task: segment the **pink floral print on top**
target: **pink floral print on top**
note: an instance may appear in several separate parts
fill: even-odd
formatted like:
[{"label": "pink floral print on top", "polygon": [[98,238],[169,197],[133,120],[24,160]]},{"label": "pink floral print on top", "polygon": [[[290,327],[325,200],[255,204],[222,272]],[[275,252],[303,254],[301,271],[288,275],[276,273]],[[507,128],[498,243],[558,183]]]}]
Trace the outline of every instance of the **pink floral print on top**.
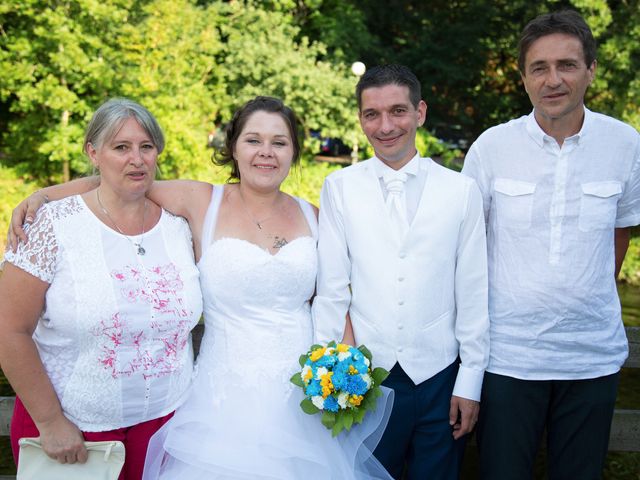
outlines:
[{"label": "pink floral print on top", "polygon": [[191,310],[185,309],[183,295],[184,284],[177,269],[173,263],[151,268],[129,265],[120,270],[111,271],[111,276],[120,287],[119,291],[126,302],[150,304],[152,309],[151,317],[142,321],[138,318],[132,320],[120,312],[116,312],[108,319],[103,319],[93,331],[102,344],[100,350],[99,363],[110,372],[113,378],[141,374],[144,378],[159,377],[170,374],[181,367],[181,354],[187,345],[189,338]]}]

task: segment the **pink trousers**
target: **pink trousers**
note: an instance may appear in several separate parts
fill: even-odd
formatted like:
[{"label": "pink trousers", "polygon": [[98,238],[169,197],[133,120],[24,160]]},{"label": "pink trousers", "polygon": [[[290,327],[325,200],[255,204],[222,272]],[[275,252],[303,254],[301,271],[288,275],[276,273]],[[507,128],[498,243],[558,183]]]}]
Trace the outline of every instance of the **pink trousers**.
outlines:
[{"label": "pink trousers", "polygon": [[[171,413],[163,417],[131,426],[103,432],[82,432],[86,441],[97,441],[118,440],[124,443],[126,455],[124,466],[118,480],[141,480],[148,443],[152,435],[164,425],[174,415]],[[10,434],[11,444],[15,463],[18,464],[19,452],[18,439],[25,437],[39,437],[38,429],[19,398],[16,397],[15,405],[11,423]]]}]

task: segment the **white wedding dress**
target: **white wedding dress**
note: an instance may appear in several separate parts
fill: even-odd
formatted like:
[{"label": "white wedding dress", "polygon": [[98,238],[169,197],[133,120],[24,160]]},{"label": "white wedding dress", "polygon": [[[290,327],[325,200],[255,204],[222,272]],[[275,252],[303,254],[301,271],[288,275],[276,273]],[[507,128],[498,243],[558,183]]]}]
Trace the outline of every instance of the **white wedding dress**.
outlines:
[{"label": "white wedding dress", "polygon": [[199,264],[205,308],[205,332],[197,363],[197,372],[189,397],[172,418],[151,440],[145,466],[144,480],[277,479],[391,479],[389,475],[371,454],[387,423],[392,402],[390,391],[386,388],[375,412],[368,414],[364,422],[334,438],[320,422],[320,414],[309,416],[298,407],[303,397],[302,390],[289,382],[291,375],[299,369],[298,358],[313,343],[309,300],[314,293],[317,259],[316,246],[317,222],[311,206],[303,201],[299,201],[313,235],[296,238],[273,255],[252,243],[234,238],[212,239],[223,187],[215,187],[205,222],[202,257]]}]

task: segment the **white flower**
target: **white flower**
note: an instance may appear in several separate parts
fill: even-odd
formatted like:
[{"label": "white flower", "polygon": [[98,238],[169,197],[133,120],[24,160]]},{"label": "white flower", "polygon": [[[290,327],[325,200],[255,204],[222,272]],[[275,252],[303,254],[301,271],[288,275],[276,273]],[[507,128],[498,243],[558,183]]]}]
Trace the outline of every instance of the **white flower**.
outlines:
[{"label": "white flower", "polygon": [[322,376],[327,374],[328,372],[328,371],[326,367],[319,367],[316,371],[316,379],[320,380]]},{"label": "white flower", "polygon": [[367,367],[371,366],[370,365],[370,362],[368,358],[366,357],[364,357],[364,362]]},{"label": "white flower", "polygon": [[372,380],[369,374],[362,374],[361,376],[367,386],[367,389],[370,389],[372,384]]},{"label": "white flower", "polygon": [[[312,368],[308,365],[305,365],[302,370],[300,374],[303,381],[304,382],[307,377],[308,374],[311,369]],[[311,378],[310,376],[309,378]]]},{"label": "white flower", "polygon": [[346,359],[351,357],[352,356],[351,352],[347,351],[348,352],[339,352],[338,355],[338,359],[339,361],[343,361]]},{"label": "white flower", "polygon": [[325,351],[324,356],[330,356],[334,354],[335,349],[332,347],[327,347]]},{"label": "white flower", "polygon": [[324,406],[324,398],[320,395],[316,395],[318,396],[314,396],[311,398],[312,402],[318,409],[323,410]]},{"label": "white flower", "polygon": [[341,409],[343,409],[347,408],[348,395],[346,392],[342,392],[338,395],[338,399],[337,400],[339,405]]}]

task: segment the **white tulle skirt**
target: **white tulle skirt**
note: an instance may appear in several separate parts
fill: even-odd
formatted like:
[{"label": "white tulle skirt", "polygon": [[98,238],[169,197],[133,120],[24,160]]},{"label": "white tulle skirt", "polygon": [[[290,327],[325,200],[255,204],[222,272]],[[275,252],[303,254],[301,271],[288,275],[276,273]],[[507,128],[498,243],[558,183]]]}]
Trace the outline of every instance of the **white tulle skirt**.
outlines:
[{"label": "white tulle skirt", "polygon": [[363,423],[335,437],[320,422],[320,413],[312,416],[303,413],[298,405],[303,397],[302,390],[288,383],[288,374],[278,379],[266,377],[247,383],[242,371],[221,371],[214,368],[207,371],[200,369],[186,403],[177,410],[175,416],[151,439],[145,465],[143,480],[279,479],[307,479],[340,480],[359,479],[392,479],[372,454],[387,424],[393,401],[393,391],[384,388],[375,411],[368,413]]}]

